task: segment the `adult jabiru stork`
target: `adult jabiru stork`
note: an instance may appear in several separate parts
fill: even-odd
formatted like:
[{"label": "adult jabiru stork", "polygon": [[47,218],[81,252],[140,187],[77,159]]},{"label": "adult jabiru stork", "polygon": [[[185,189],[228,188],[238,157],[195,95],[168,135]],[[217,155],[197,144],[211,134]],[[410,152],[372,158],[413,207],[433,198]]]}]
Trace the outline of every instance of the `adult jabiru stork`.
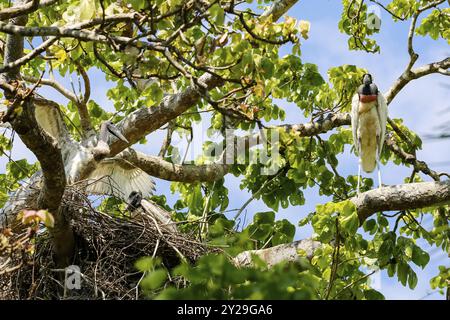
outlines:
[{"label": "adult jabiru stork", "polygon": [[358,174],[357,193],[359,194],[361,170],[361,166],[365,172],[370,173],[377,167],[378,171],[379,188],[382,185],[380,167],[379,169],[379,161],[385,138],[387,118],[388,114],[387,107],[387,102],[385,98],[374,83],[370,74],[364,74],[362,82],[364,83],[358,87],[357,93],[353,96],[352,103],[351,120],[353,139],[355,150],[359,158]]}]

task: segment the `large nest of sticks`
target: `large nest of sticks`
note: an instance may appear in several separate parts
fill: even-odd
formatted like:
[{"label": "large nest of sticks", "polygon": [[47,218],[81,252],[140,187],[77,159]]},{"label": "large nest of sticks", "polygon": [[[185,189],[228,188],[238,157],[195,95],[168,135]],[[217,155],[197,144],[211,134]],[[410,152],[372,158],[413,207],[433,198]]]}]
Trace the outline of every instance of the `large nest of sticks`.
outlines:
[{"label": "large nest of sticks", "polygon": [[28,244],[25,234],[15,235],[15,252],[9,251],[9,266],[5,265],[5,257],[3,257],[3,271],[9,267],[8,272],[0,273],[0,299],[135,299],[144,298],[139,287],[143,274],[135,268],[135,262],[140,258],[146,256],[159,256],[166,267],[170,268],[180,263],[181,259],[193,262],[203,255],[212,251],[206,245],[199,242],[189,235],[179,232],[173,232],[158,225],[155,219],[150,216],[141,215],[137,218],[112,216],[99,211],[92,207],[88,198],[77,190],[68,190],[64,197],[64,213],[72,225],[76,240],[76,253],[72,264],[79,267],[81,274],[81,288],[77,290],[69,290],[64,286],[66,273],[64,269],[56,269],[52,252],[52,241],[47,231],[33,236],[34,250],[32,254],[25,253]]}]

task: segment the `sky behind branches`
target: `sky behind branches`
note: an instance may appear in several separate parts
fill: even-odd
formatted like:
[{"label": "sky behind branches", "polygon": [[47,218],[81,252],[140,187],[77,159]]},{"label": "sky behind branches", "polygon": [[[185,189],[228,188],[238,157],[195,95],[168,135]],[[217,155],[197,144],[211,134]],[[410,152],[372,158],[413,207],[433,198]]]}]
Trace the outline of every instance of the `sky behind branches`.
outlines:
[{"label": "sky behind branches", "polygon": [[[287,14],[297,19],[310,20],[311,28],[308,41],[302,40],[302,61],[318,65],[320,73],[327,80],[327,71],[330,67],[349,64],[368,69],[381,91],[385,93],[403,71],[409,60],[407,49],[407,38],[409,22],[394,22],[386,11],[381,12],[381,31],[375,38],[382,49],[380,54],[371,54],[361,51],[349,51],[347,45],[348,35],[340,34],[337,26],[342,10],[341,2],[337,0],[306,0],[298,2]],[[390,118],[404,118],[404,124],[422,137],[433,132],[441,124],[450,120],[450,112],[443,111],[450,108],[449,80],[441,75],[431,75],[413,81],[404,88],[389,106]],[[443,253],[424,246],[429,249],[431,257],[430,264],[423,270],[413,266],[419,278],[418,286],[413,290],[402,286],[395,277],[390,279],[384,271],[379,279],[373,279],[381,282],[379,289],[389,299],[443,299],[443,295],[430,291],[429,280],[438,273],[438,265],[449,265],[449,258]],[[450,139],[434,141],[423,139],[423,149],[417,152],[418,159],[426,161],[433,170],[450,172]],[[449,55],[450,48],[445,41],[416,36],[414,42],[419,58],[415,66],[441,60]],[[295,225],[310,212],[315,211],[315,205],[329,201],[329,197],[320,196],[317,188],[311,188],[304,191],[305,206],[280,209],[276,219],[288,219]],[[107,97],[105,92],[114,85],[105,81],[104,73],[92,69],[89,73],[91,80],[91,98],[107,111],[115,111]],[[228,209],[239,209],[252,195],[239,187],[240,179],[228,174],[224,182],[229,191],[230,203]],[[387,163],[382,169],[383,184],[391,185],[403,183],[403,179],[411,174],[412,169]],[[338,171],[344,176],[357,174],[358,160],[347,146],[344,154],[339,155]],[[147,136],[147,145],[136,145],[135,149],[151,154],[157,155],[165,133],[162,129]],[[302,123],[306,121],[297,106],[280,100],[279,105],[286,110],[286,123]],[[270,210],[261,200],[253,200],[243,212],[241,224],[249,223],[255,213]],[[173,205],[180,196],[170,193],[170,182],[157,179],[156,195],[166,195],[169,204]],[[12,155],[15,160],[25,158],[35,162],[35,157],[23,145],[17,136]],[[39,93],[50,99],[66,104],[67,100],[51,88],[40,88]],[[297,228],[295,239],[302,239],[311,236],[313,229],[309,226]],[[199,137],[209,124],[194,126],[194,134]],[[0,159],[0,172],[4,172],[8,159],[4,155]],[[57,76],[58,81],[70,88],[69,77],[63,79]],[[432,220],[423,220],[423,226],[427,229],[431,228]],[[285,46],[281,51],[281,55],[290,53],[290,46]],[[374,179],[376,185],[376,173],[368,176]],[[205,123],[209,120],[209,116],[204,116]],[[425,181],[432,180],[422,175]],[[194,149],[201,150],[198,144]],[[233,217],[232,211],[228,216]]]}]

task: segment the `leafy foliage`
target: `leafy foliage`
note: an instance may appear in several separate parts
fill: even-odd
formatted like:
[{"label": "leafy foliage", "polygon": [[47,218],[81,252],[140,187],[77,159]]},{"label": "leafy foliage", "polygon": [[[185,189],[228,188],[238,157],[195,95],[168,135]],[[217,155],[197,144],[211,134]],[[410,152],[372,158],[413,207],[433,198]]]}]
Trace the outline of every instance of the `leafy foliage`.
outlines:
[{"label": "leafy foliage", "polygon": [[[261,150],[252,148],[244,161],[231,165],[230,172],[240,178],[240,189],[250,192],[253,199],[261,199],[270,211],[256,212],[249,225],[241,225],[238,214],[232,220],[229,195],[224,179],[213,182],[172,182],[170,189],[179,199],[170,207],[164,194],[151,199],[171,212],[181,231],[195,235],[199,240],[224,249],[223,253],[204,256],[194,264],[184,262],[174,269],[167,270],[159,258],[145,257],[136,262],[136,269],[145,275],[140,283],[148,297],[160,299],[195,299],[204,298],[229,299],[384,299],[383,295],[372,288],[368,276],[376,270],[386,270],[390,277],[396,276],[402,285],[415,288],[419,280],[411,265],[424,268],[431,258],[418,244],[420,239],[445,251],[449,249],[448,208],[440,207],[398,212],[391,216],[381,212],[361,222],[354,205],[348,199],[356,194],[356,175],[340,175],[338,157],[353,144],[350,128],[340,128],[327,135],[300,136],[295,130],[277,129],[281,141],[272,144],[280,149],[280,157],[270,160],[277,169],[273,175],[260,175],[263,164],[250,163],[249,158],[260,156]],[[207,71],[225,79],[224,84],[204,95],[199,103],[171,121],[172,135],[190,141],[193,127],[201,122],[207,126],[209,139],[203,146],[204,154],[192,162],[199,165],[206,162],[206,150],[225,141],[215,142],[212,137],[230,127],[247,132],[286,118],[286,111],[278,101],[289,101],[287,106],[313,122],[333,113],[350,111],[352,97],[366,70],[354,65],[333,66],[323,76],[315,64],[301,60],[301,46],[309,39],[310,22],[286,16],[275,22],[270,18],[260,18],[254,4],[264,6],[274,1],[249,1],[235,10],[229,8],[234,1],[133,0],[126,2],[107,0],[62,1],[29,14],[28,27],[71,25],[114,15],[133,13],[151,14],[152,19],[143,19],[137,23],[125,20],[105,22],[90,29],[110,37],[128,37],[136,40],[135,45],[106,42],[91,42],[69,37],[61,38],[48,48],[46,57],[39,55],[21,68],[23,76],[38,77],[48,69],[63,78],[78,77],[78,89],[72,84],[78,98],[87,93],[81,87],[82,69],[97,77],[104,76],[113,86],[105,92],[112,106],[108,111],[94,95],[85,103],[95,129],[105,120],[119,121],[139,108],[153,108],[161,103],[166,95],[182,92]],[[244,251],[267,248],[294,241],[296,228],[290,221],[276,217],[281,207],[299,211],[299,226],[312,225],[314,237],[321,244],[309,261],[301,251],[298,263],[283,263],[269,267],[261,260],[250,267],[237,267],[229,259]],[[349,36],[347,48],[375,53],[382,50],[374,38],[379,31],[379,17],[369,10],[367,1],[343,0],[339,30]],[[38,171],[38,164],[30,164],[24,159],[9,162],[5,174],[0,174],[0,205],[4,206],[10,192],[18,188],[23,180]],[[450,41],[449,8],[436,8],[417,24],[417,35]],[[401,119],[394,119],[388,129],[393,139],[402,150],[413,155],[423,145],[420,137],[406,126]],[[429,1],[419,0],[393,0],[386,6],[395,21],[411,19]],[[79,107],[75,100],[60,105],[64,120],[75,139],[81,139]],[[316,206],[316,211],[307,214],[301,210],[305,202],[305,191],[316,187],[321,195],[329,197],[331,202]],[[127,205],[112,196],[97,202],[97,209],[115,215],[122,215]],[[381,162],[412,166],[397,154],[385,148],[381,156]],[[449,282],[449,269],[442,266],[431,287],[443,289]],[[173,143],[167,148],[164,158],[168,161],[181,160],[184,156]],[[433,230],[422,229],[418,221],[424,214],[433,218]],[[12,141],[0,135],[0,149],[6,154],[12,147]],[[361,192],[373,187],[372,179],[362,179]],[[51,218],[39,211],[29,215],[51,223]],[[165,44],[165,50],[147,48]],[[8,1],[0,1],[1,7],[8,7]]]}]

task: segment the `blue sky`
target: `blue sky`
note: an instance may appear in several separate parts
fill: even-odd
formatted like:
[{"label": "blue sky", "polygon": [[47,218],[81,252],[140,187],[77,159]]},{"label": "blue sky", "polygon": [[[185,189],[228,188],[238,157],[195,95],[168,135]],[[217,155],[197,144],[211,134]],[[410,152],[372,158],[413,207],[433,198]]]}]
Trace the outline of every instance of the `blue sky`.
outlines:
[{"label": "blue sky", "polygon": [[[326,78],[327,68],[344,64],[354,64],[368,69],[372,74],[379,88],[385,92],[404,69],[409,59],[406,42],[409,23],[401,22],[394,23],[386,12],[381,13],[382,24],[380,34],[375,37],[381,47],[381,53],[376,55],[363,52],[349,52],[347,48],[347,36],[339,33],[337,26],[342,10],[339,0],[311,0],[298,2],[289,12],[291,17],[311,21],[310,38],[302,43],[302,61],[317,64],[321,73]],[[411,82],[395,99],[389,107],[390,118],[403,118],[406,125],[420,135],[432,133],[437,126],[450,118],[450,112],[444,113],[450,106],[449,91],[443,84],[450,84],[447,78],[441,75],[433,75]],[[402,286],[395,277],[391,279],[383,271],[379,290],[389,299],[442,299],[441,295],[431,292],[428,279],[437,274],[438,265],[449,265],[449,261],[444,253],[436,253],[432,250],[432,258],[428,266],[423,270],[415,268],[420,281],[414,291]],[[437,141],[424,140],[423,149],[418,152],[418,158],[428,162],[433,170],[450,172],[450,139]],[[446,41],[435,41],[428,38],[416,37],[414,43],[416,50],[420,56],[416,66],[442,59],[449,55],[450,49]],[[312,188],[304,191],[306,202],[304,206],[278,210],[277,219],[288,219],[294,224],[314,209],[317,204],[327,202],[328,198],[319,196],[317,188]],[[106,110],[112,110],[112,105],[105,95],[111,85],[98,70],[90,72],[92,88],[91,98]],[[251,196],[247,191],[239,189],[240,179],[230,176],[226,176],[226,185],[229,189],[230,209],[240,208]],[[411,169],[388,164],[382,167],[383,184],[402,184],[404,177],[411,173]],[[338,157],[339,161],[338,169],[342,175],[357,174],[357,159],[347,148],[346,152]],[[135,148],[150,154],[157,154],[165,133],[160,130],[148,136],[148,145],[139,145]],[[305,122],[296,105],[281,102],[280,106],[284,107],[287,113],[286,122],[291,123]],[[269,210],[262,201],[252,201],[244,213],[246,221],[250,221],[254,213]],[[170,194],[169,182],[158,179],[156,194],[166,194],[171,205],[177,200],[179,196]],[[13,159],[27,158],[34,161],[34,157],[25,147],[18,140],[13,151]],[[68,101],[52,89],[42,88],[39,93],[64,104]],[[312,229],[307,226],[297,229],[296,240],[311,236]],[[6,157],[0,157],[0,172],[4,172],[7,161]],[[431,220],[424,220],[424,228],[431,227]],[[65,84],[69,84],[68,78],[58,80]],[[199,135],[200,126],[197,126],[195,134]],[[376,175],[371,176],[376,182]]]}]

